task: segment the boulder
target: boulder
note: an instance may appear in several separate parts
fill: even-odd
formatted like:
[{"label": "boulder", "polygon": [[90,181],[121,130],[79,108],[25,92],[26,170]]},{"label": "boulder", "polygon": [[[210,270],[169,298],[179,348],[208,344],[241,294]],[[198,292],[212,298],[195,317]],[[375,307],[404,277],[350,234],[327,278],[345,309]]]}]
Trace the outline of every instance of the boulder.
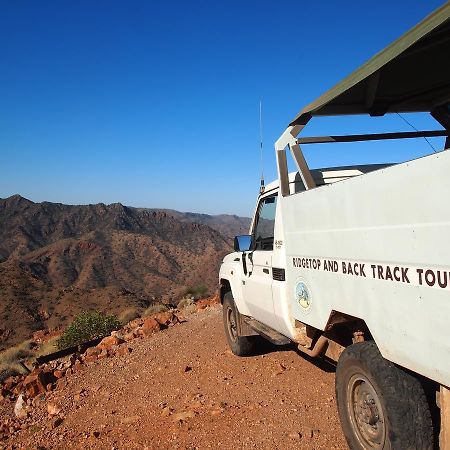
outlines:
[{"label": "boulder", "polygon": [[214,296],[204,299],[202,299],[196,302],[197,310],[202,310],[214,305],[220,303],[220,300],[218,295],[214,295]]},{"label": "boulder", "polygon": [[56,369],[53,373],[54,377],[58,379],[62,378],[64,376],[65,372],[65,371],[60,369]]},{"label": "boulder", "polygon": [[99,360],[106,358],[110,355],[108,350],[104,349],[105,350],[102,350],[100,354],[97,357],[98,361]]},{"label": "boulder", "polygon": [[155,332],[160,331],[161,327],[159,323],[155,318],[150,317],[145,319],[143,324],[142,326],[142,330],[143,334],[147,336]]},{"label": "boulder", "polygon": [[143,325],[144,319],[140,318],[136,318],[128,323],[127,327],[131,328],[129,329],[134,329],[139,327]]},{"label": "boulder", "polygon": [[126,346],[120,346],[116,352],[116,355],[121,356],[125,356],[131,353],[132,349],[130,347]]},{"label": "boulder", "polygon": [[128,342],[136,338],[137,336],[138,335],[133,332],[130,332],[126,334],[125,333],[124,338],[125,342]]},{"label": "boulder", "polygon": [[118,345],[124,342],[124,340],[116,336],[106,336],[97,346],[97,348],[101,350],[109,350],[112,346],[117,345]]},{"label": "boulder", "polygon": [[158,323],[164,327],[167,327],[173,323],[177,321],[177,319],[175,315],[170,311],[166,311],[168,312],[163,312],[155,314],[152,316]]},{"label": "boulder", "polygon": [[39,394],[46,392],[46,386],[47,384],[45,379],[45,375],[42,370],[38,370],[32,373],[26,377],[23,383],[23,387],[27,394],[28,398],[33,398]]}]

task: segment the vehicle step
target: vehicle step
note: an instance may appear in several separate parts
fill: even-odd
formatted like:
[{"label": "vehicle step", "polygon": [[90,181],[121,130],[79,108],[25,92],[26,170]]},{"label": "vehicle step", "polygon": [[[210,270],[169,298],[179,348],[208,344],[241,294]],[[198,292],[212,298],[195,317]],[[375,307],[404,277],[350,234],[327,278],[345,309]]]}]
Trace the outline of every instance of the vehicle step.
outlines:
[{"label": "vehicle step", "polygon": [[255,319],[249,318],[245,318],[244,321],[254,330],[259,334],[271,342],[276,345],[285,345],[291,343],[290,339],[273,329],[260,322]]}]

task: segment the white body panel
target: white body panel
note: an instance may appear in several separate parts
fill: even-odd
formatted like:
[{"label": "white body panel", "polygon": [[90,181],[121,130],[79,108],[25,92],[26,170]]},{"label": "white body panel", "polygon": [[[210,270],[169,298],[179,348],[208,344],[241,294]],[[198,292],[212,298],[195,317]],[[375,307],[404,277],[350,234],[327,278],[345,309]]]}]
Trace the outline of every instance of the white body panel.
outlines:
[{"label": "white body panel", "polygon": [[[229,280],[238,309],[243,314],[252,316],[287,336],[295,338],[295,319],[324,331],[332,311],[338,311],[363,319],[366,323],[384,357],[449,387],[450,382],[450,208],[447,203],[450,192],[450,151],[445,151],[434,155],[329,184],[283,197],[279,194],[275,225],[275,241],[281,242],[271,253],[272,267],[286,268],[286,281],[269,281],[253,288],[267,290],[264,294],[264,308],[255,308],[257,298],[249,296],[242,284],[244,278],[240,252],[227,256],[221,269],[220,277]],[[299,304],[295,291],[298,282],[304,282],[309,292],[311,303],[307,309]],[[275,189],[277,184],[270,184],[267,189]],[[353,274],[348,273],[349,263]],[[272,302],[266,294],[272,294]]]},{"label": "white body panel", "polygon": [[[286,253],[287,301],[291,302],[293,317],[323,330],[332,310],[339,311],[365,320],[383,356],[392,361],[446,385],[450,385],[450,208],[447,200],[450,193],[450,152],[446,151],[441,153],[282,198],[283,231]],[[304,280],[311,294],[311,306],[307,309],[302,308],[295,299],[294,289],[298,279]],[[294,267],[294,258],[316,258],[316,268]],[[343,274],[343,262],[348,272],[348,263],[360,273],[362,267],[364,276]],[[324,269],[326,259],[329,270],[338,267],[338,273]],[[372,265],[382,266],[381,277],[377,267],[373,270]],[[438,270],[443,287],[438,285]],[[426,270],[434,271],[425,279]],[[433,273],[436,279],[433,287],[428,286],[433,282]],[[295,260],[302,267],[302,260]]]}]

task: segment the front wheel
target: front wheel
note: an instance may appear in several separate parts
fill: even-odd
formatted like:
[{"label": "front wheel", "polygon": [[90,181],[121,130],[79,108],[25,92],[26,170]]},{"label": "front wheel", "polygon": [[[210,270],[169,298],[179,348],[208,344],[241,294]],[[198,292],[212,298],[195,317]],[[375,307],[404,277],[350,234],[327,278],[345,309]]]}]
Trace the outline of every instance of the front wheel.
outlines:
[{"label": "front wheel", "polygon": [[224,296],[223,305],[223,319],[226,338],[232,353],[238,356],[247,356],[253,354],[256,350],[256,336],[240,336],[239,333],[238,323],[239,319],[239,313],[237,309],[231,292],[227,292]]},{"label": "front wheel", "polygon": [[430,409],[422,386],[418,379],[383,358],[374,342],[363,342],[349,346],[342,354],[338,362],[336,372],[336,393],[338,410],[343,431],[351,450],[374,450],[433,449],[433,429]]}]

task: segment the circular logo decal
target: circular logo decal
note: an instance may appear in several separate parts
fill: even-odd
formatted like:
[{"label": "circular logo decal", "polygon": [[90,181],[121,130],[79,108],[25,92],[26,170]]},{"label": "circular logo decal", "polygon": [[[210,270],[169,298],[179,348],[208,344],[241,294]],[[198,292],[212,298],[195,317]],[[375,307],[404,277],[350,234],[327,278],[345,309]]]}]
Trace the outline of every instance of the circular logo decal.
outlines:
[{"label": "circular logo decal", "polygon": [[309,291],[305,282],[301,281],[296,284],[295,289],[295,293],[296,299],[298,303],[303,309],[307,310],[310,308],[311,304],[311,297]]}]

